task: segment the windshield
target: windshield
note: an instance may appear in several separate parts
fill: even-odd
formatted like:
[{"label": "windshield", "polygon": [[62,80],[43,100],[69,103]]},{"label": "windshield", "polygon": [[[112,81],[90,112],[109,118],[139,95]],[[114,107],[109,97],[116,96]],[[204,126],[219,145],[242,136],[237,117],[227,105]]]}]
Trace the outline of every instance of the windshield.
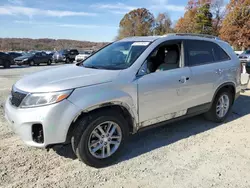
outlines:
[{"label": "windshield", "polygon": [[60,50],[58,53],[62,55],[66,55],[68,51],[69,50]]},{"label": "windshield", "polygon": [[26,52],[21,54],[24,56],[31,56],[35,54],[34,52]]},{"label": "windshield", "polygon": [[136,60],[148,46],[151,42],[115,42],[102,49],[84,61],[83,60],[82,66],[90,68],[105,69],[117,70],[121,69],[125,69],[132,65]]}]

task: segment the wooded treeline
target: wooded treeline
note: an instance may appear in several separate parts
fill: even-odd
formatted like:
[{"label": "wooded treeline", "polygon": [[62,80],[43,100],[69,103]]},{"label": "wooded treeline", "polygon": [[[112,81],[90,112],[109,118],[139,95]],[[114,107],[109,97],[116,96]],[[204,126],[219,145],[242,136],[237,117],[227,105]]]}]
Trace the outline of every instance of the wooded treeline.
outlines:
[{"label": "wooded treeline", "polygon": [[3,51],[16,51],[41,50],[56,50],[73,48],[82,49],[91,49],[95,50],[98,49],[107,44],[107,43],[92,42],[86,41],[69,40],[59,39],[58,40],[52,39],[45,39],[47,38],[42,39],[38,39],[20,38],[0,38],[0,50]]},{"label": "wooded treeline", "polygon": [[125,15],[120,22],[117,39],[119,39],[130,36],[136,36],[159,35],[176,32],[177,33],[189,33],[208,34],[218,36],[229,43],[237,49],[245,49],[250,48],[250,0],[230,0],[228,4],[225,4],[223,0],[189,0],[186,7],[184,15],[174,25],[167,12],[161,13],[155,18],[153,14],[148,10],[144,8],[135,9]]}]

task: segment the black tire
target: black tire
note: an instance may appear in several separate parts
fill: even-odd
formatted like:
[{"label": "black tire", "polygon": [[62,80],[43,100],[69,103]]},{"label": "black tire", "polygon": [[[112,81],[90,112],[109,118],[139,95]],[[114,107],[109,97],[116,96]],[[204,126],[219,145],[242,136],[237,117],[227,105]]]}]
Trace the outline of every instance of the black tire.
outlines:
[{"label": "black tire", "polygon": [[[100,168],[110,165],[115,162],[118,158],[122,148],[124,145],[126,139],[127,139],[129,132],[128,126],[126,120],[118,113],[112,110],[106,110],[104,111],[99,111],[91,114],[87,116],[80,117],[76,122],[76,128],[75,128],[73,136],[71,138],[71,142],[73,151],[74,151],[78,158],[86,164],[93,167]],[[115,153],[108,157],[103,159],[100,159],[93,156],[90,152],[88,146],[89,137],[90,137],[93,130],[100,124],[106,121],[112,121],[118,124],[121,130],[122,135],[122,139],[118,148]]]},{"label": "black tire", "polygon": [[38,66],[41,64],[39,63],[35,64]]},{"label": "black tire", "polygon": [[11,64],[11,62],[6,60],[6,61],[3,62],[3,67],[6,68],[10,68]]},{"label": "black tire", "polygon": [[29,63],[30,66],[34,66],[35,64],[35,63],[32,59]]},{"label": "black tire", "polygon": [[65,63],[69,64],[70,63],[70,59],[68,58],[66,58],[66,62]]},{"label": "black tire", "polygon": [[[211,107],[209,111],[204,114],[205,118],[208,120],[219,123],[224,122],[231,110],[231,109],[233,102],[233,96],[232,92],[228,89],[221,89],[223,90],[219,91],[215,98]],[[216,112],[216,108],[219,98],[223,95],[227,95],[229,99],[229,107],[227,112],[223,117],[219,117]]]},{"label": "black tire", "polygon": [[47,65],[51,65],[52,63],[52,61],[50,60],[48,60]]}]

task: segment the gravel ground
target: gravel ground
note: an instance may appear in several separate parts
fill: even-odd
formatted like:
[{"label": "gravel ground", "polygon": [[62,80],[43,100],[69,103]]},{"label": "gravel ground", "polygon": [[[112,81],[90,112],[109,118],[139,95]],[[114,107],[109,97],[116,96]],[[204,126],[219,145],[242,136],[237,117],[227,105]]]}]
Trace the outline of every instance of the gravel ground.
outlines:
[{"label": "gravel ground", "polygon": [[27,147],[22,142],[18,137],[11,132],[4,118],[3,104],[10,91],[12,85],[22,76],[39,70],[51,68],[47,66],[40,66],[38,67],[29,67],[5,69],[0,68],[0,169],[0,187],[73,187],[127,187],[131,188],[138,187],[174,187],[178,188],[207,187],[223,187],[227,188],[246,187],[250,187],[250,102],[250,90],[243,93],[234,105],[232,112],[227,120],[224,124],[217,124],[206,121],[200,116],[192,118],[165,126],[140,133],[131,137],[124,150],[124,154],[118,163],[106,168],[100,169],[95,169],[87,166],[74,157],[70,147],[58,147],[48,152],[45,150]]}]

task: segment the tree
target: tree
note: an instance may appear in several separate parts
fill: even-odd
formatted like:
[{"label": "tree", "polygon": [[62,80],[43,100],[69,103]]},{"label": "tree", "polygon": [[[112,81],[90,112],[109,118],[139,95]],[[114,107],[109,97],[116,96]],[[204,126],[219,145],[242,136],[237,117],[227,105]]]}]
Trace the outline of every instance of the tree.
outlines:
[{"label": "tree", "polygon": [[210,11],[210,3],[206,2],[205,3],[201,2],[199,2],[199,7],[196,12],[195,19],[195,33],[210,34],[214,33],[213,32],[212,21],[212,13]]},{"label": "tree", "polygon": [[140,9],[133,10],[125,15],[120,22],[119,29],[119,33],[117,38],[120,39],[131,36],[146,36],[152,34],[152,31],[154,22],[154,18],[153,14],[148,11],[147,9],[143,8],[138,8]]},{"label": "tree", "polygon": [[183,17],[180,18],[177,22],[175,26],[175,31],[178,33],[194,33],[195,31],[195,23],[194,21],[197,10],[197,1],[193,0],[189,0],[186,8],[186,12],[185,12]]},{"label": "tree", "polygon": [[220,35],[219,34],[219,32],[221,28],[223,19],[224,19],[226,13],[225,12],[224,4],[224,0],[213,0],[211,6],[211,11],[213,15],[213,29],[214,33],[212,33],[216,36]]},{"label": "tree", "polygon": [[229,42],[229,43],[237,48],[245,49],[250,47],[250,0],[231,0],[228,5],[227,4],[226,11],[227,15],[222,23],[222,27],[220,31],[220,37],[225,40]]},{"label": "tree", "polygon": [[155,35],[163,35],[167,33],[172,33],[173,31],[172,26],[171,28],[172,22],[170,18],[167,13],[159,13],[155,21],[155,25],[154,32]]}]

